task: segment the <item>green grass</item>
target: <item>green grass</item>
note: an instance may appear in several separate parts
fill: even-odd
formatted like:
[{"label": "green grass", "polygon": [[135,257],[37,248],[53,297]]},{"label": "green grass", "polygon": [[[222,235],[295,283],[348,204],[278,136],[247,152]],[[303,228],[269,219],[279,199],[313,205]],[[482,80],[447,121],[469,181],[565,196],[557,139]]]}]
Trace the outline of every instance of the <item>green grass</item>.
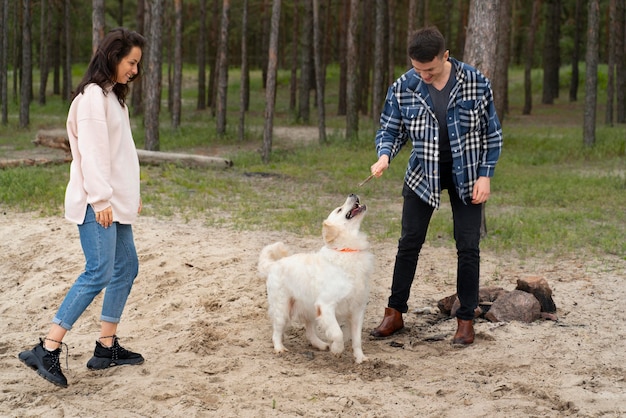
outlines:
[{"label": "green grass", "polygon": [[[361,114],[359,139],[347,141],[336,131],[343,126],[344,118],[337,116],[335,103],[326,106],[329,142],[321,145],[314,140],[306,143],[275,137],[270,164],[263,164],[258,151],[262,144],[264,94],[261,88],[260,75],[255,73],[252,81],[251,110],[246,116],[246,141],[238,141],[238,74],[230,75],[228,131],[222,138],[215,135],[215,121],[209,110],[197,111],[193,82],[194,68],[186,72],[189,81],[185,90],[182,126],[177,130],[171,129],[164,97],[160,136],[161,150],[210,154],[232,159],[234,167],[225,170],[185,168],[173,165],[143,166],[141,175],[144,215],[167,218],[202,219],[207,225],[226,226],[242,230],[278,230],[307,235],[319,235],[323,218],[350,193],[357,192],[371,210],[363,226],[372,240],[397,239],[400,225],[402,180],[409,150],[404,150],[385,175],[358,189],[356,185],[369,174],[369,167],[375,160],[371,119]],[[603,126],[603,94],[601,90],[596,145],[590,149],[582,145],[582,89],[577,103],[567,103],[567,87],[554,105],[541,105],[536,96],[532,116],[521,116],[522,95],[519,70],[512,70],[510,112],[504,118],[505,146],[492,183],[492,197],[486,206],[488,235],[482,245],[485,250],[527,256],[586,252],[626,256],[626,125]],[[0,170],[0,211],[31,211],[46,216],[61,216],[68,165],[25,167]],[[28,150],[37,128],[63,128],[67,105],[51,95],[45,107],[34,104],[31,109],[31,129],[17,129],[16,116],[12,116],[8,127],[0,127],[0,157],[13,150]],[[432,245],[453,245],[451,216],[446,197],[432,220],[427,241]],[[275,126],[297,126],[294,114],[286,107],[288,81],[283,75],[279,88]],[[133,117],[135,137],[139,147],[143,146],[142,120]],[[336,72],[328,83],[329,97],[336,89]],[[312,107],[310,127],[316,127],[316,109]],[[11,115],[18,115],[17,105],[11,105]]]}]

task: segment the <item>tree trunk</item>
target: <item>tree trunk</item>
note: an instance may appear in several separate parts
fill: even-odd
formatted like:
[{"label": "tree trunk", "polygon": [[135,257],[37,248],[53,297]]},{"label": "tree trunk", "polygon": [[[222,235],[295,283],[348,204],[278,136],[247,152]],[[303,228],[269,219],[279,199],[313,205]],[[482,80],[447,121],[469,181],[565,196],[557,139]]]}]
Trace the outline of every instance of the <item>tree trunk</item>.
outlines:
[{"label": "tree trunk", "polygon": [[[496,42],[484,42],[485,39],[498,39],[498,30],[499,0],[472,0],[470,7],[467,36],[465,45],[464,56],[467,63],[474,66],[489,78],[493,75],[498,64],[496,50],[497,46]],[[485,208],[486,204],[483,203],[481,211],[481,236],[486,236],[487,232]]]},{"label": "tree trunk", "polygon": [[22,12],[21,1],[18,0],[13,9],[13,23],[12,27],[13,37],[13,75],[12,97],[14,102],[17,103],[19,99],[18,95],[19,89],[18,81],[21,79],[21,68],[22,60],[21,62],[22,43],[21,45],[22,37],[21,31],[22,17]]},{"label": "tree trunk", "polygon": [[32,51],[31,28],[30,0],[22,0],[23,11],[22,32],[22,76],[20,92],[20,104],[19,127],[24,128],[28,127],[30,123],[30,105],[32,94]]},{"label": "tree trunk", "polygon": [[348,29],[346,23],[349,19],[350,13],[350,1],[344,1],[340,10],[339,25],[338,33],[339,31],[339,58],[338,56],[340,73],[339,78],[339,92],[337,114],[339,116],[344,116],[347,112],[347,106],[346,102],[347,98],[347,81],[348,77],[347,54],[347,47]]},{"label": "tree trunk", "polygon": [[485,75],[489,78],[493,76],[496,68],[496,50],[497,46],[496,42],[485,42],[485,39],[497,39],[499,0],[473,0],[470,5],[469,17],[464,54],[464,61],[480,70]]},{"label": "tree trunk", "polygon": [[183,29],[182,0],[174,0],[175,25],[174,48],[174,66],[173,77],[172,100],[172,128],[176,129],[180,126],[182,109],[182,76],[183,68],[182,45]]},{"label": "tree trunk", "polygon": [[[267,86],[267,82],[268,60],[269,51],[268,50],[270,41],[269,40],[269,33],[271,29],[267,29],[271,27],[271,10],[268,14],[268,9],[271,9],[272,0],[261,0],[261,11],[260,15],[261,25],[261,35],[258,42],[259,42],[257,50],[260,51],[261,58],[259,64],[262,71],[262,83],[264,90]],[[297,34],[292,41],[297,44]]]},{"label": "tree trunk", "polygon": [[542,104],[553,104],[555,99],[559,97],[559,85],[560,49],[559,45],[560,29],[560,21],[561,9],[560,0],[547,0],[546,9],[546,15],[543,53],[543,67],[544,71],[543,80],[543,87]]},{"label": "tree trunk", "polygon": [[278,40],[280,20],[281,4],[281,0],[273,0],[270,29],[270,34],[268,56],[266,95],[265,121],[263,137],[263,144],[262,159],[265,164],[269,163],[272,145],[273,123],[275,104],[278,62]]},{"label": "tree trunk", "polygon": [[298,52],[299,46],[297,40],[299,39],[298,30],[300,26],[299,15],[299,1],[295,0],[293,8],[292,37],[291,48],[290,82],[289,97],[289,111],[296,111],[298,86]]},{"label": "tree trunk", "polygon": [[[131,100],[133,115],[143,115],[143,87],[145,83],[145,78],[142,78],[139,82],[133,83],[132,90],[132,95]],[[145,21],[145,14],[146,6],[143,0],[137,0],[136,23],[137,31],[142,34],[147,38],[147,35]],[[147,60],[147,51],[144,51],[142,58],[144,64]]]},{"label": "tree trunk", "polygon": [[299,97],[298,114],[297,119],[308,126],[310,120],[310,92],[312,83],[310,78],[311,72],[311,39],[313,34],[312,13],[311,0],[303,0],[302,29],[300,36],[300,70]]},{"label": "tree trunk", "polygon": [[196,49],[196,57],[198,68],[197,100],[196,110],[202,110],[206,108],[206,48],[205,46],[207,42],[206,27],[206,0],[199,0],[199,18],[198,37]]},{"label": "tree trunk", "polygon": [[368,99],[370,94],[370,70],[372,66],[371,47],[373,43],[372,34],[372,13],[369,13],[369,4],[361,1],[359,15],[359,26],[357,40],[357,67],[358,71],[357,78],[357,87],[356,91],[358,107],[357,112],[367,115],[369,107]]},{"label": "tree trunk", "polygon": [[229,28],[230,6],[230,0],[223,0],[222,5],[222,12],[220,38],[218,68],[218,83],[216,109],[216,116],[217,120],[216,131],[218,135],[222,136],[226,133],[227,115],[227,102],[228,80],[228,38]]},{"label": "tree trunk", "polygon": [[350,0],[350,14],[348,22],[347,41],[347,74],[346,97],[346,139],[350,140],[358,138],[358,96],[357,92],[358,74],[357,37],[359,14],[359,0]]},{"label": "tree trunk", "polygon": [[117,20],[117,25],[121,27],[123,24],[125,14],[124,13],[124,0],[119,0]]},{"label": "tree trunk", "polygon": [[322,52],[321,31],[319,13],[319,0],[313,0],[313,32],[314,58],[316,82],[317,105],[318,111],[318,120],[319,142],[322,144],[326,142],[325,113],[325,76],[326,72],[325,65],[323,62]]},{"label": "tree trunk", "polygon": [[62,99],[65,100],[70,100],[72,89],[72,75],[71,66],[72,62],[71,45],[71,34],[72,30],[71,19],[71,0],[65,0],[63,10],[64,32],[64,37],[65,59],[63,69],[63,76]]},{"label": "tree trunk", "polygon": [[617,34],[616,21],[616,0],[609,0],[609,12],[608,16],[609,20],[608,25],[609,32],[608,47],[608,59],[607,68],[608,76],[606,92],[607,96],[606,101],[605,124],[609,126],[613,126],[615,90],[615,61],[616,43],[615,38]]},{"label": "tree trunk", "polygon": [[425,26],[427,21],[427,0],[418,0],[417,5],[417,9],[416,28],[413,29],[416,29],[421,28]]},{"label": "tree trunk", "polygon": [[[406,42],[407,48],[411,38],[411,34],[422,26],[418,24],[417,19],[417,14],[418,0],[409,0],[408,12],[407,25],[407,38]],[[411,68],[412,65],[411,60],[407,53],[406,62],[407,68]]]},{"label": "tree trunk", "polygon": [[589,0],[588,9],[588,24],[587,33],[586,56],[585,100],[583,122],[583,139],[584,145],[590,147],[595,144],[596,110],[597,100],[597,87],[598,75],[597,77],[599,54],[599,4],[598,0]]},{"label": "tree trunk", "polygon": [[457,28],[457,33],[456,42],[458,54],[457,58],[464,61],[465,57],[463,56],[463,52],[465,48],[466,36],[466,29],[468,25],[469,11],[469,3],[465,0],[458,0],[458,4],[457,8],[459,11],[460,16]]},{"label": "tree trunk", "polygon": [[582,7],[583,0],[576,0],[574,16],[575,25],[573,50],[572,55],[572,75],[570,83],[570,88],[569,97],[571,103],[577,101],[577,97],[579,78],[579,64],[580,56],[581,34],[583,32]]},{"label": "tree trunk", "polygon": [[209,41],[209,45],[215,47],[207,49],[207,56],[209,59],[209,74],[208,79],[209,83],[207,91],[207,104],[211,109],[212,116],[215,116],[216,112],[217,92],[216,86],[219,76],[219,39],[220,31],[218,30],[220,27],[220,17],[219,0],[213,0],[210,38]]},{"label": "tree trunk", "polygon": [[617,16],[616,25],[617,29],[615,51],[616,71],[616,89],[617,93],[616,114],[616,123],[626,123],[626,0],[618,0],[617,4],[616,15]]},{"label": "tree trunk", "polygon": [[95,53],[100,43],[104,36],[105,24],[105,7],[104,0],[92,0],[92,54],[96,54]]},{"label": "tree trunk", "polygon": [[376,4],[374,40],[374,59],[373,70],[372,93],[372,118],[374,128],[378,125],[383,104],[385,97],[385,81],[384,77],[385,71],[385,54],[386,46],[385,42],[387,10],[387,0],[376,0]]},{"label": "tree trunk", "polygon": [[50,54],[51,60],[51,65],[53,69],[53,95],[62,95],[61,82],[61,70],[63,49],[61,45],[62,41],[62,37],[64,33],[63,28],[63,20],[62,15],[63,6],[56,2],[55,1],[52,12],[55,16],[54,23],[51,27],[55,29],[51,41],[51,50]]},{"label": "tree trunk", "polygon": [[445,10],[449,12],[445,14],[444,23],[444,29],[443,33],[444,37],[447,41],[449,50],[452,38],[452,23],[453,13],[450,12],[454,9],[453,0],[445,0],[444,2]]},{"label": "tree trunk", "polygon": [[[394,28],[395,28],[392,17],[396,14],[396,8],[395,6],[396,0],[389,0],[387,7],[388,12],[387,27],[387,79],[387,86],[391,85],[396,79],[395,72],[395,64],[394,47],[396,40]],[[408,43],[405,47],[408,47]]]},{"label": "tree trunk", "polygon": [[0,58],[0,91],[1,111],[2,114],[1,118],[3,127],[8,124],[8,43],[8,0],[0,0],[0,12],[1,16],[0,27],[1,25],[0,34],[1,39]]},{"label": "tree trunk", "polygon": [[148,47],[148,67],[146,73],[145,93],[145,111],[144,115],[145,137],[145,143],[144,145],[146,150],[158,151],[160,147],[159,132],[159,120],[162,78],[161,72],[162,62],[162,30],[163,0],[147,0],[150,7]]},{"label": "tree trunk", "polygon": [[512,7],[511,0],[500,0],[499,9],[497,36],[498,36],[496,50],[497,60],[495,69],[492,80],[492,87],[494,95],[494,102],[497,113],[501,122],[503,121],[508,110],[508,71],[510,59],[510,55]]},{"label": "tree trunk", "polygon": [[240,109],[239,132],[239,140],[241,141],[245,140],[245,115],[249,105],[249,91],[250,87],[249,82],[248,53],[247,39],[248,21],[248,0],[243,0],[243,2],[241,44],[241,67],[240,90]]},{"label": "tree trunk", "polygon": [[532,99],[532,77],[533,59],[535,47],[535,36],[537,31],[539,18],[539,13],[541,6],[541,0],[534,0],[532,4],[532,12],[530,26],[528,30],[528,36],[525,51],[524,66],[525,64],[524,73],[524,105],[522,114],[527,115],[531,115],[533,97]]},{"label": "tree trunk", "polygon": [[50,21],[50,13],[48,13],[48,8],[46,0],[41,0],[40,29],[39,61],[40,73],[40,83],[38,103],[41,105],[46,105],[46,92],[48,73],[48,29]]}]

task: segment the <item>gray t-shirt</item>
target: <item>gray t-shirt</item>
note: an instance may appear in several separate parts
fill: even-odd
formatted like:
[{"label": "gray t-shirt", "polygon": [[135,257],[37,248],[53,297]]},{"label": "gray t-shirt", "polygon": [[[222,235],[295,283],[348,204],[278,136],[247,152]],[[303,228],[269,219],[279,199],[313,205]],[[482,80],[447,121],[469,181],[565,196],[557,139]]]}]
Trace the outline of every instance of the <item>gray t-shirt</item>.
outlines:
[{"label": "gray t-shirt", "polygon": [[447,163],[452,161],[452,157],[447,124],[446,120],[447,116],[447,109],[450,98],[450,93],[456,81],[456,80],[451,71],[448,81],[442,90],[438,90],[430,84],[427,85],[431,99],[433,103],[433,110],[438,121],[439,125],[439,141],[440,163]]}]

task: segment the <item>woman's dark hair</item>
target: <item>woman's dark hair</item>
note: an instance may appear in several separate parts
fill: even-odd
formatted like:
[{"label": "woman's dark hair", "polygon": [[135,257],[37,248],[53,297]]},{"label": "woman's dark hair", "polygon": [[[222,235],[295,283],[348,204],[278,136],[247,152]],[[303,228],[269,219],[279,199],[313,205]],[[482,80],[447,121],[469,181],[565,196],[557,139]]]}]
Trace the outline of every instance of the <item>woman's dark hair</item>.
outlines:
[{"label": "woman's dark hair", "polygon": [[410,58],[419,62],[426,63],[430,62],[437,57],[443,56],[446,50],[445,39],[439,30],[434,26],[430,26],[418,30],[412,33],[409,40],[408,51],[408,55]]},{"label": "woman's dark hair", "polygon": [[[128,55],[133,47],[138,47],[143,50],[146,42],[145,38],[140,34],[134,31],[121,27],[113,29],[102,39],[89,64],[86,73],[73,94],[72,99],[78,95],[83,93],[86,85],[94,83],[101,87],[105,94],[111,86],[120,104],[124,106],[126,96],[129,90],[128,84],[120,83],[116,83],[116,76],[117,66],[123,58]],[[137,74],[129,82],[133,80],[138,79],[142,72],[142,68],[139,62]]]}]

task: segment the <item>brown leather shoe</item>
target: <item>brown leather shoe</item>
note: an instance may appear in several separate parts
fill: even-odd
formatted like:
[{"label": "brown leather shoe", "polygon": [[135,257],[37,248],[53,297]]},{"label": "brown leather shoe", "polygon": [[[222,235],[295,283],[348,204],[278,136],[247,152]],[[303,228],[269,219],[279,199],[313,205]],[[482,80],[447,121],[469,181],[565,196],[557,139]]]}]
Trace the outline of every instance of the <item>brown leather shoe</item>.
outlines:
[{"label": "brown leather shoe", "polygon": [[467,345],[472,344],[474,340],[475,334],[473,326],[473,320],[464,320],[457,318],[457,322],[458,326],[455,334],[452,341],[452,344],[459,345]]},{"label": "brown leather shoe", "polygon": [[392,308],[387,307],[385,310],[384,317],[380,325],[376,328],[371,331],[370,334],[375,337],[385,337],[389,336],[398,331],[404,328],[402,313]]}]

